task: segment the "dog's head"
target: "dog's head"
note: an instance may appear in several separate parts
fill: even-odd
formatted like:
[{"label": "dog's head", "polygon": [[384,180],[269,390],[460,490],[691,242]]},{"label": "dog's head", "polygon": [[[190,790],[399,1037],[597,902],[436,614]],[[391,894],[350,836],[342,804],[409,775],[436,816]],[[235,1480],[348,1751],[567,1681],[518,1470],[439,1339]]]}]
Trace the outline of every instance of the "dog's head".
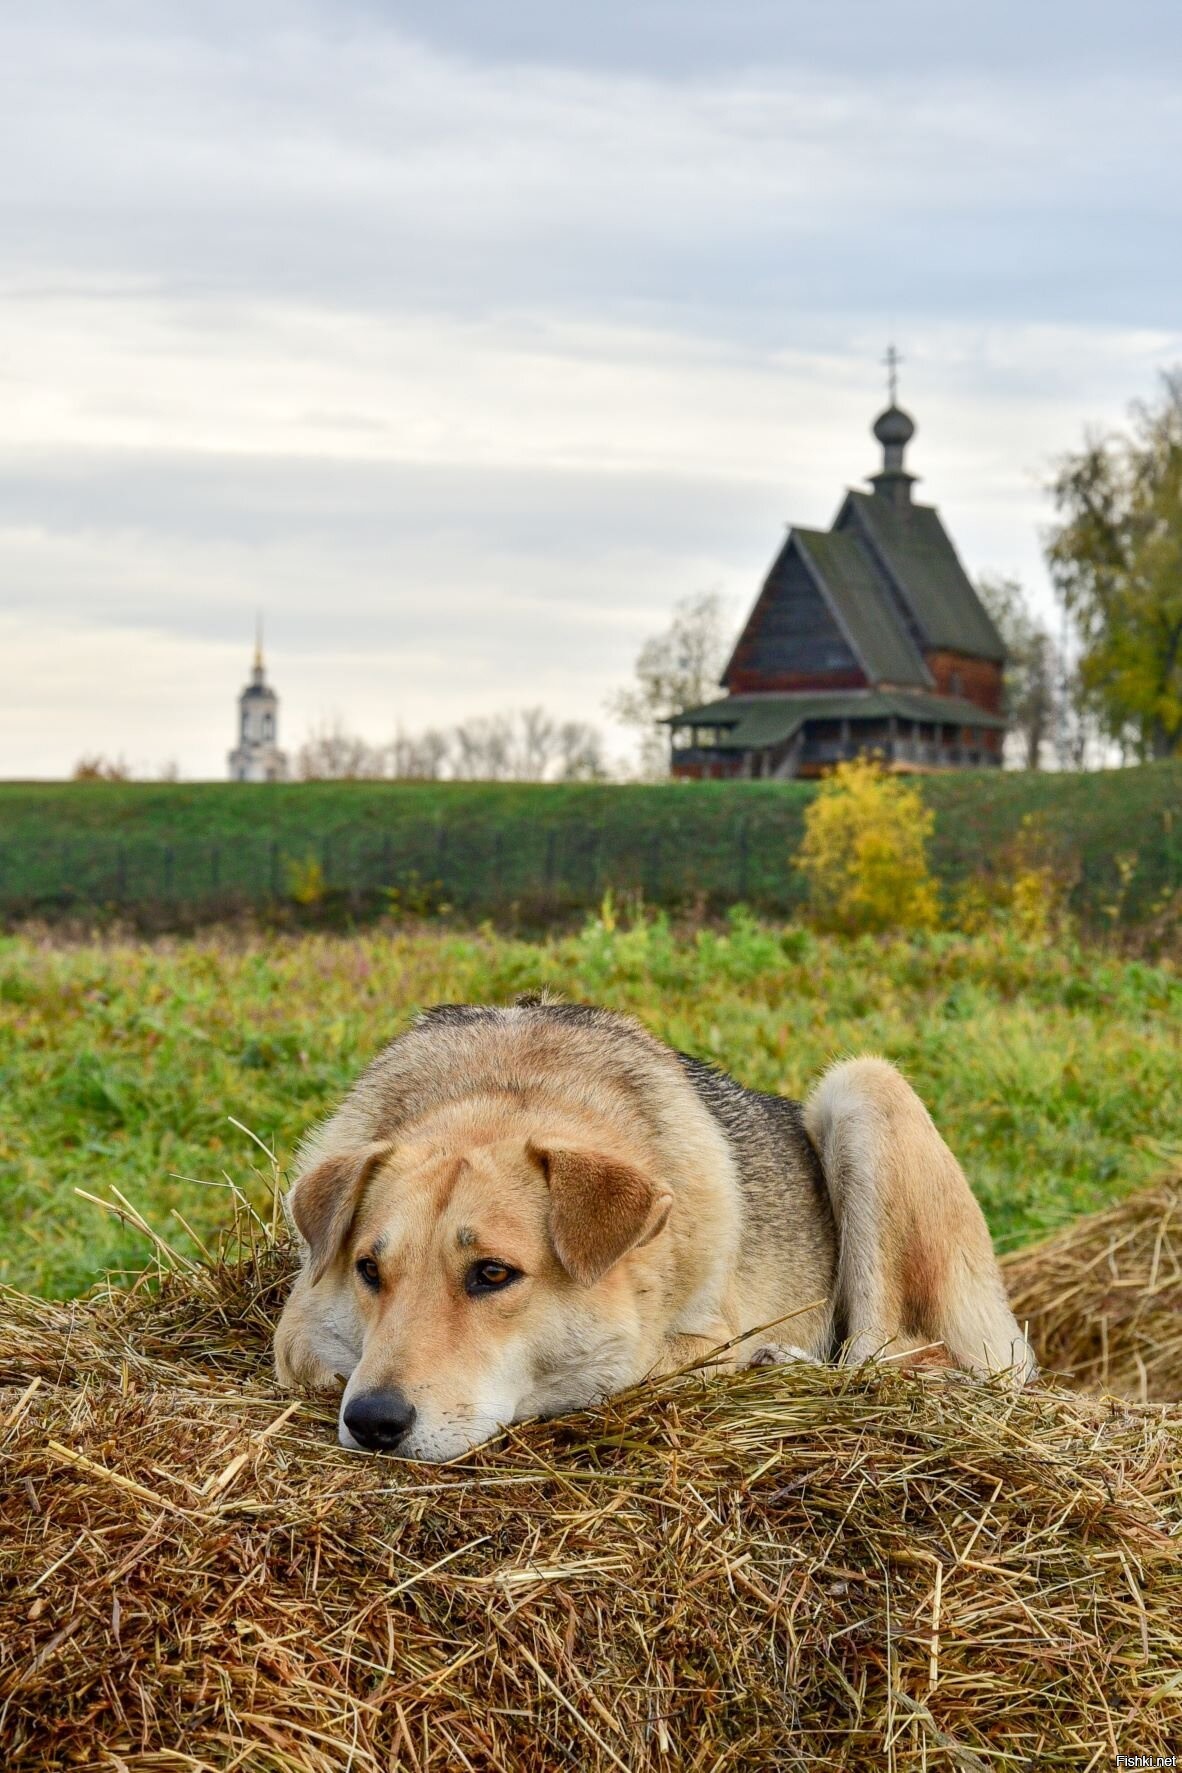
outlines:
[{"label": "dog's head", "polygon": [[673,1199],[665,1186],[621,1158],[549,1137],[525,1136],[455,1147],[374,1143],[329,1157],[298,1179],[289,1204],[309,1251],[306,1279],[323,1300],[325,1321],[350,1325],[348,1340],[361,1350],[342,1398],[339,1432],[342,1445],[436,1461],[452,1458],[514,1420],[591,1404],[643,1376],[650,1362],[662,1233]]}]

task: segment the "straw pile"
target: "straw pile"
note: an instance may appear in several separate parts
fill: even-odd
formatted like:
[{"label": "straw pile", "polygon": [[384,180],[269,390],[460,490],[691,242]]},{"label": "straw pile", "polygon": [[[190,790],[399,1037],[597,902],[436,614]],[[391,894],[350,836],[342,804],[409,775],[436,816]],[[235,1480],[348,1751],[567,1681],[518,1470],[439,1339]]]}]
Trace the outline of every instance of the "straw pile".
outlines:
[{"label": "straw pile", "polygon": [[[5,1768],[347,1770],[743,1769],[983,1769],[1110,1766],[1116,1754],[1169,1755],[1182,1747],[1182,1413],[1035,1387],[1019,1397],[945,1373],[771,1369],[647,1386],[596,1413],[527,1428],[447,1469],[344,1454],[333,1445],[333,1406],[279,1396],[268,1379],[267,1337],[283,1284],[283,1253],[261,1247],[234,1264],[164,1275],[156,1295],[145,1286],[66,1306],[6,1295],[0,1315],[0,1738]],[[1048,1270],[1074,1319],[1107,1313],[1109,1370],[1118,1371],[1121,1324],[1132,1321],[1145,1368],[1166,1338],[1110,1304],[1134,1248],[1152,1253],[1157,1233],[1121,1240],[1105,1215],[1117,1269],[1093,1264],[1104,1285],[1069,1296],[1065,1244],[1052,1244]]]},{"label": "straw pile", "polygon": [[1105,1212],[1080,1219],[1050,1240],[1004,1259],[1006,1283],[1019,1321],[1029,1321],[1029,1334],[1044,1366],[1071,1377],[1078,1388],[1107,1391],[1138,1401],[1182,1401],[1182,1181],[1174,1179],[1130,1197]]}]

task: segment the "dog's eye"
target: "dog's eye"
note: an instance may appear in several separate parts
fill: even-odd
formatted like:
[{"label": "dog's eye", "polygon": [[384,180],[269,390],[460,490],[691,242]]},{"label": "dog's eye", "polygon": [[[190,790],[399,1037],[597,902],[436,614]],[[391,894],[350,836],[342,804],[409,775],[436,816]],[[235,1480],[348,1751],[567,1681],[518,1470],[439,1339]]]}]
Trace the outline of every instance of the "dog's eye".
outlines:
[{"label": "dog's eye", "polygon": [[377,1262],[371,1258],[362,1258],[356,1262],[356,1271],[366,1286],[376,1291],[380,1286],[380,1272]]},{"label": "dog's eye", "polygon": [[493,1259],[475,1262],[468,1271],[465,1281],[466,1292],[474,1296],[502,1289],[520,1277],[520,1271],[503,1262]]}]

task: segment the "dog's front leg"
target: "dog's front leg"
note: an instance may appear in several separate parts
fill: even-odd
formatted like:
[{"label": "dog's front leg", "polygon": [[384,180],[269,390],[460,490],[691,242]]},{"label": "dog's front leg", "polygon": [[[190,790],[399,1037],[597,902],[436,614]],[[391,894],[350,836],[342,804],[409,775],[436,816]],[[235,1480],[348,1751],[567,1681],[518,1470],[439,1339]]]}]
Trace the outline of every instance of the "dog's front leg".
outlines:
[{"label": "dog's front leg", "polygon": [[730,1371],[746,1368],[799,1364],[819,1366],[826,1364],[817,1356],[795,1344],[743,1341],[730,1346],[732,1338],[722,1326],[716,1340],[704,1335],[678,1335],[667,1338],[661,1360],[653,1370],[653,1376],[675,1373],[687,1369]]},{"label": "dog's front leg", "polygon": [[675,1334],[667,1337],[657,1362],[651,1370],[653,1377],[673,1374],[689,1369],[730,1371],[743,1364],[742,1354],[739,1348],[728,1346],[734,1333],[720,1323],[715,1334]]},{"label": "dog's front leg", "polygon": [[745,1366],[753,1368],[794,1364],[825,1365],[824,1361],[795,1344],[773,1343],[758,1346],[742,1361]]}]

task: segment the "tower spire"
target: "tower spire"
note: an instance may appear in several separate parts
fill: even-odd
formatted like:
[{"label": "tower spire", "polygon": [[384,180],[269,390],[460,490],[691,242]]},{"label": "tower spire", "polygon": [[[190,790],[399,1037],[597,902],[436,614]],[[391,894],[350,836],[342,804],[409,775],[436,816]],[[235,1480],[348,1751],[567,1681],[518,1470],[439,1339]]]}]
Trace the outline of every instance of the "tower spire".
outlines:
[{"label": "tower spire", "polygon": [[255,642],[253,668],[255,672],[260,674],[264,671],[263,650],[263,619],[260,611],[256,614],[255,633]]}]

